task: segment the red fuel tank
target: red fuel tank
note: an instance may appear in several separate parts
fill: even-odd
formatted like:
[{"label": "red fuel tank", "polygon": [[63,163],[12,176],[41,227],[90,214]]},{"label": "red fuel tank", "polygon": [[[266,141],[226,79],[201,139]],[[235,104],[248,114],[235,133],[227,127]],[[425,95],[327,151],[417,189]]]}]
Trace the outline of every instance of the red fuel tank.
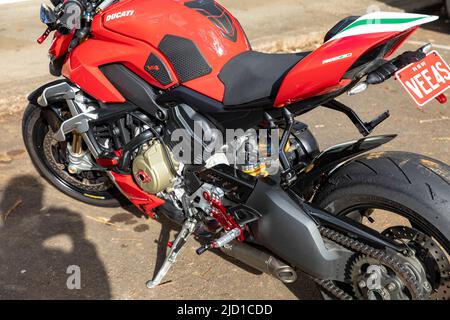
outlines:
[{"label": "red fuel tank", "polygon": [[89,87],[92,88],[92,81],[99,81],[98,88],[89,93],[98,99],[107,102],[123,102],[123,98],[98,70],[102,65],[121,62],[152,85],[165,89],[178,83],[222,102],[224,94],[224,86],[217,76],[225,64],[233,57],[251,48],[240,24],[229,12],[216,2],[211,0],[123,0],[113,5],[100,14],[95,16],[91,29],[92,37],[77,47],[71,54],[69,61],[63,68],[63,74],[74,81],[84,89],[83,82],[89,82]]}]

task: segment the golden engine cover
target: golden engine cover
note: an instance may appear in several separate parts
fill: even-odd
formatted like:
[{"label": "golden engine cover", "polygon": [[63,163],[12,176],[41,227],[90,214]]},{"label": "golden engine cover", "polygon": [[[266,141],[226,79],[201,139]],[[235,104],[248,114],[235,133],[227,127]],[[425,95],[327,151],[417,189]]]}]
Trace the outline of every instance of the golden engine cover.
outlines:
[{"label": "golden engine cover", "polygon": [[[170,163],[163,149],[164,148],[159,141],[154,141],[149,147],[136,157],[133,163],[133,173],[136,181],[141,188],[146,192],[152,194],[156,194],[172,186],[176,177],[174,176],[170,167]],[[179,165],[173,158],[171,158],[177,170]]]}]

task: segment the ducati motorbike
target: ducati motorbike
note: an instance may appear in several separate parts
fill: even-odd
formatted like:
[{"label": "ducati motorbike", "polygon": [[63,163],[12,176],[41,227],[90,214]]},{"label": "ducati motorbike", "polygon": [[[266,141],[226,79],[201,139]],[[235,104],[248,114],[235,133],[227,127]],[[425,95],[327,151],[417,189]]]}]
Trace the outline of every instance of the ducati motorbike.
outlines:
[{"label": "ducati motorbike", "polygon": [[[396,135],[371,136],[372,131],[390,116],[388,111],[367,122],[336,98],[346,93],[353,95],[389,79],[398,71],[426,58],[430,45],[394,56],[398,48],[420,25],[436,20],[434,16],[399,13],[376,13],[343,19],[327,33],[323,44],[314,51],[288,54],[270,54],[253,51],[240,23],[220,4],[212,0],[52,0],[53,7],[42,5],[40,16],[47,29],[37,42],[42,43],[49,34],[54,33],[49,53],[51,74],[60,78],[38,88],[28,96],[29,104],[23,117],[23,136],[28,153],[40,174],[62,192],[80,201],[96,206],[111,207],[130,202],[146,215],[156,219],[164,216],[178,223],[181,230],[170,246],[165,263],[146,287],[153,288],[159,285],[191,235],[200,242],[197,254],[215,249],[288,284],[296,281],[300,271],[316,282],[324,296],[331,299],[449,299],[450,292],[450,166],[425,156],[402,152],[370,152],[394,139]],[[361,138],[322,150],[307,125],[299,121],[302,115],[319,107],[344,113],[360,132]],[[387,227],[377,227],[379,212],[397,224]],[[229,130],[240,132],[231,139],[219,138]],[[267,132],[266,139],[260,139],[261,132]],[[228,156],[231,149],[236,158]]]}]

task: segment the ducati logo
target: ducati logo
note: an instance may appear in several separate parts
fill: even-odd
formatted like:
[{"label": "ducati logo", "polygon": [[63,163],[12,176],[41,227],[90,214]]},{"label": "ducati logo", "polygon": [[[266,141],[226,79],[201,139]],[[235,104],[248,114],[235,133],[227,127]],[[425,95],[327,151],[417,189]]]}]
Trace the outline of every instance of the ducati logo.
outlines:
[{"label": "ducati logo", "polygon": [[106,16],[106,21],[110,21],[112,20],[121,18],[126,17],[132,16],[134,14],[134,10],[126,10],[128,11],[124,11],[111,14]]}]

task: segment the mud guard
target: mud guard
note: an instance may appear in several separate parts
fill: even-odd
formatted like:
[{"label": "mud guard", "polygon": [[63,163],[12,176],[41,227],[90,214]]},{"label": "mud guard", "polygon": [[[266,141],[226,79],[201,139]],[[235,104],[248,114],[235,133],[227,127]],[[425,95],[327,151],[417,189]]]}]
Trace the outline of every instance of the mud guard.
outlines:
[{"label": "mud guard", "polygon": [[[46,89],[63,83],[70,84],[69,80],[63,79],[59,79],[54,81],[49,82],[39,87],[30,93],[27,98],[30,104],[37,106],[42,107],[38,101]],[[53,131],[56,132],[60,128],[61,124],[64,120],[58,116],[56,112],[51,108],[42,108],[42,116],[46,119],[47,123],[51,126]]]},{"label": "mud guard", "polygon": [[290,188],[297,194],[305,199],[310,199],[316,186],[326,179],[332,173],[348,161],[362,154],[377,148],[391,141],[397,137],[397,135],[383,135],[379,136],[368,137],[355,141],[347,142],[331,147],[321,153],[312,161],[310,165],[305,168],[299,173],[297,183]]},{"label": "mud guard", "polygon": [[41,96],[45,89],[50,88],[48,87],[54,86],[61,83],[69,83],[69,81],[65,79],[57,79],[59,80],[52,81],[41,86],[36,89],[29,94],[27,98],[29,102],[35,105],[39,105],[37,99]]}]

